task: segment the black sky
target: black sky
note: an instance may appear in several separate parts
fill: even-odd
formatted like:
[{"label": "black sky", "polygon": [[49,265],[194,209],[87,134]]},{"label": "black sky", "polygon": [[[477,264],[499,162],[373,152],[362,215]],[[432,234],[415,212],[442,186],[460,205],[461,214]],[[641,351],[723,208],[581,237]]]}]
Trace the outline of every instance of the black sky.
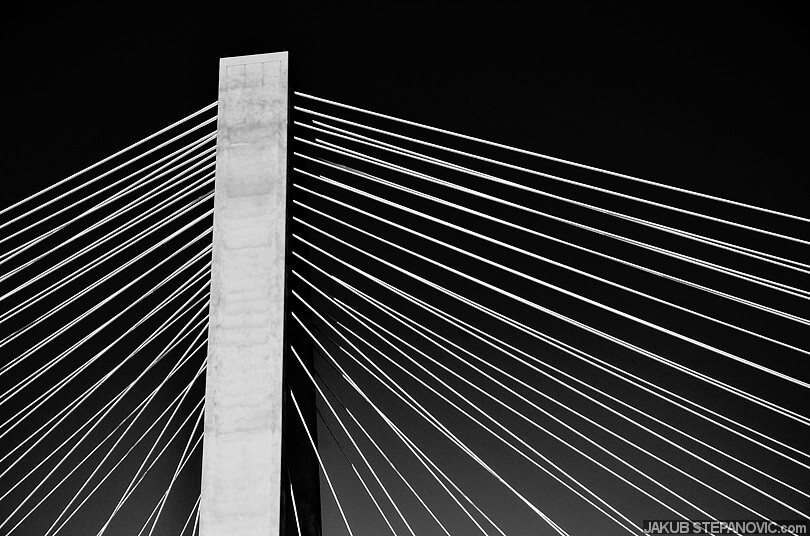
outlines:
[{"label": "black sky", "polygon": [[[208,73],[217,68],[217,57],[283,49],[291,50],[296,88],[342,100],[481,135],[494,134],[502,141],[669,183],[687,184],[708,192],[726,192],[731,184],[741,199],[788,203],[787,209],[801,207],[797,172],[803,147],[801,129],[807,118],[804,69],[808,43],[805,19],[791,4],[764,5],[747,2],[653,6],[640,3],[595,6],[578,2],[543,2],[534,7],[457,6],[411,3],[386,7],[367,5],[260,4],[228,9],[170,3],[106,4],[27,2],[5,8],[2,38],[6,57],[4,92],[10,129],[6,141],[11,176],[25,170],[29,189],[113,151],[121,142],[152,131],[155,116],[170,120],[214,100],[217,82]],[[30,158],[45,146],[49,158]]]}]

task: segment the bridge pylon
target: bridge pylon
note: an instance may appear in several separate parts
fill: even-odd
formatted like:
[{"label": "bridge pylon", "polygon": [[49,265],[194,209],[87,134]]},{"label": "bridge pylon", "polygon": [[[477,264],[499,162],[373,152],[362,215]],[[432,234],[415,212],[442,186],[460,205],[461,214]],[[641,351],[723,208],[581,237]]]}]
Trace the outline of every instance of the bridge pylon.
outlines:
[{"label": "bridge pylon", "polygon": [[[287,136],[289,108],[288,56],[287,52],[225,58],[220,61],[212,277],[205,407],[200,536],[273,536],[289,533],[289,477],[294,481],[297,506],[305,513],[303,534],[319,534],[318,468],[304,456],[284,456],[284,444],[297,444],[296,438],[286,437],[285,396],[287,381],[285,374],[286,337],[285,333],[287,200]],[[311,429],[315,431],[314,392],[300,393],[295,395],[305,399],[309,408]],[[291,428],[293,435],[304,433],[299,425]],[[291,411],[290,422],[299,417]]]}]

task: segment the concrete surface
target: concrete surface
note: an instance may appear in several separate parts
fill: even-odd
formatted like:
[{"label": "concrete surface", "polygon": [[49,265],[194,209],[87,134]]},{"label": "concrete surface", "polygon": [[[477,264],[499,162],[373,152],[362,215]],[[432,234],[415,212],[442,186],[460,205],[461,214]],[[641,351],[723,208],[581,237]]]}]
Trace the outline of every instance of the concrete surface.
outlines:
[{"label": "concrete surface", "polygon": [[281,469],[285,270],[286,175],[288,94],[287,52],[221,59],[220,71],[213,256],[204,436],[200,536],[262,536],[279,534],[280,518]]}]

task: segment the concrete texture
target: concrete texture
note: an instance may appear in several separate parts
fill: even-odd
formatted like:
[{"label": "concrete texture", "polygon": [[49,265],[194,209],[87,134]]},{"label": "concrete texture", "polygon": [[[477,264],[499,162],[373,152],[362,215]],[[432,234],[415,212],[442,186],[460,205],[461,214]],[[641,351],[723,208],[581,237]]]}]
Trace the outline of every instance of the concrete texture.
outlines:
[{"label": "concrete texture", "polygon": [[200,532],[202,536],[255,536],[278,535],[281,521],[281,477],[285,272],[286,173],[288,93],[287,52],[223,59],[220,68],[213,255],[204,438]]}]

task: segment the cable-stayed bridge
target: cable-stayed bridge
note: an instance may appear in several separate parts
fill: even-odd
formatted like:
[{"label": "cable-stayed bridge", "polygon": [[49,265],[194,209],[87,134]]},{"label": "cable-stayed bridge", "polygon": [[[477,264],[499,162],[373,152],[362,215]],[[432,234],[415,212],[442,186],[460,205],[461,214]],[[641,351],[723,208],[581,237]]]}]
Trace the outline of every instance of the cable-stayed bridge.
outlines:
[{"label": "cable-stayed bridge", "polygon": [[[806,388],[809,217],[704,194],[499,144],[497,132],[485,140],[307,94],[290,95],[286,246],[286,343],[285,417],[300,439],[286,456],[299,464],[282,469],[285,534],[524,534],[639,533],[642,520],[804,520],[809,516]],[[209,304],[217,137],[216,102],[38,193],[2,208],[1,314],[2,534],[197,534],[200,526],[200,488]]]}]

